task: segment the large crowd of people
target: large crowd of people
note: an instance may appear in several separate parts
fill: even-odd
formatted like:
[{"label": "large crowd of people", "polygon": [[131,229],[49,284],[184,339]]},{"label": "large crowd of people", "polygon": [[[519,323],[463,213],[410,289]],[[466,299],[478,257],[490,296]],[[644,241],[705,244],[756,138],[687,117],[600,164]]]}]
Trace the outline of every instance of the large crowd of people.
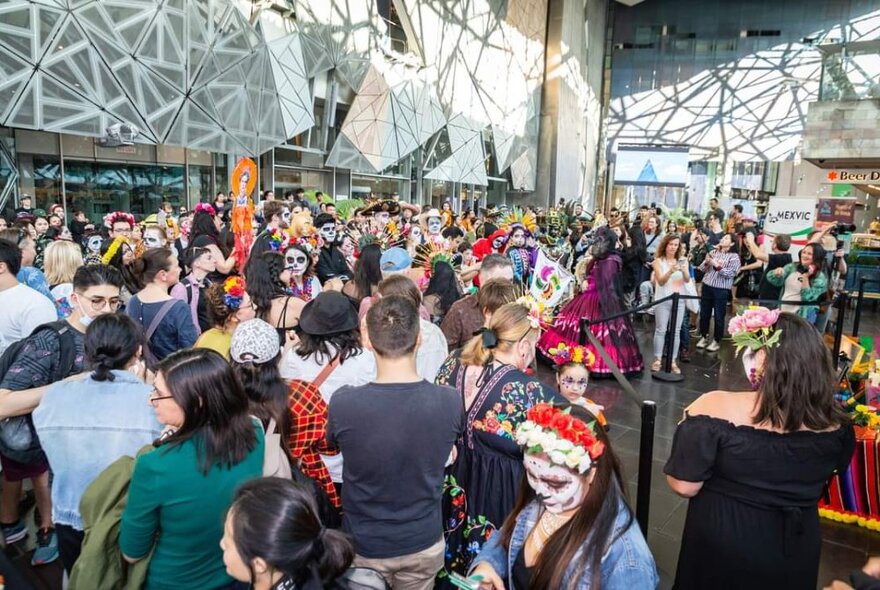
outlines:
[{"label": "large crowd of people", "polygon": [[[282,590],[328,588],[616,589],[655,588],[659,579],[653,557],[635,519],[602,408],[590,399],[589,379],[660,370],[667,349],[675,374],[694,353],[712,354],[732,335],[754,391],[707,393],[686,410],[666,466],[670,489],[690,500],[675,588],[815,588],[820,544],[816,506],[824,481],[852,455],[853,433],[834,399],[835,375],[821,336],[845,261],[830,231],[817,232],[794,261],[786,235],[766,239],[737,205],[726,217],[714,199],[705,218],[674,215],[660,208],[586,213],[578,203],[547,210],[422,208],[393,198],[373,198],[343,215],[332,202],[292,192],[281,201],[267,190],[258,203],[223,193],[189,211],[166,204],[142,220],[120,210],[93,224],[78,210],[65,225],[63,206],[34,211],[26,198],[0,231],[0,525],[7,544],[29,536],[22,508],[27,480],[37,507],[34,566],[60,559],[73,590],[112,587]],[[539,253],[573,275],[570,290],[552,311],[530,296]],[[654,315],[653,358],[643,360],[632,316]],[[762,302],[760,321],[740,322],[730,310],[735,298]],[[695,295],[674,314],[668,295]],[[541,379],[536,363],[552,365],[556,379]],[[595,338],[582,345],[582,319]],[[817,367],[806,375],[795,366]]]}]

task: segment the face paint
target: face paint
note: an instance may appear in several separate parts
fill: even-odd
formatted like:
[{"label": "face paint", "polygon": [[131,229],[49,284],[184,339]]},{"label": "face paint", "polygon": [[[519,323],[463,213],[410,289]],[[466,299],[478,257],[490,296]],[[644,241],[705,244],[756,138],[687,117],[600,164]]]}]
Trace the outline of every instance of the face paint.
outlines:
[{"label": "face paint", "polygon": [[420,228],[415,226],[411,228],[411,237],[412,237],[414,241],[420,242],[421,241],[422,233]]},{"label": "face paint", "polygon": [[285,226],[289,225],[291,218],[291,212],[288,208],[284,208],[282,211],[281,217],[282,221]]},{"label": "face paint", "polygon": [[588,488],[585,484],[585,478],[577,475],[567,468],[551,464],[544,454],[525,454],[523,460],[528,482],[536,494],[539,500],[549,512],[557,514],[573,509],[580,505],[586,495]]},{"label": "face paint", "polygon": [[430,217],[427,221],[427,229],[430,235],[434,235],[439,234],[442,228],[442,219],[435,217]]},{"label": "face paint", "polygon": [[511,245],[514,247],[523,247],[525,244],[525,233],[521,230],[516,230],[512,235],[510,239]]},{"label": "face paint", "polygon": [[374,219],[375,223],[380,230],[385,228],[388,224],[390,220],[390,214],[387,212],[379,212],[374,214]]},{"label": "face paint", "polygon": [[320,233],[325,242],[330,243],[335,243],[337,234],[336,229],[336,225],[332,223],[327,223],[322,225],[320,229]]},{"label": "face paint", "polygon": [[500,238],[496,238],[492,243],[492,246],[494,250],[500,250],[500,249],[503,245],[503,238],[498,237]]},{"label": "face paint", "polygon": [[95,253],[99,253],[102,245],[103,239],[98,235],[93,235],[88,238],[87,244],[87,248],[90,252]]},{"label": "face paint", "polygon": [[156,233],[150,230],[144,237],[144,244],[147,249],[153,249],[162,247],[162,243],[160,237],[156,235]]},{"label": "face paint", "polygon": [[290,249],[285,255],[285,266],[294,276],[302,276],[306,270],[308,263],[308,256],[304,253],[295,249]]}]

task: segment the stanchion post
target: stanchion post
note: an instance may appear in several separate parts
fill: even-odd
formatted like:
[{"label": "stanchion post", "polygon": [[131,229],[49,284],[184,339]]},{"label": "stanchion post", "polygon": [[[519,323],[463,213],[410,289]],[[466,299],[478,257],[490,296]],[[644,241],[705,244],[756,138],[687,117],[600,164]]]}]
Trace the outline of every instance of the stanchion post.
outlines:
[{"label": "stanchion post", "polygon": [[839,356],[844,328],[845,313],[848,306],[849,294],[845,291],[839,292],[838,301],[838,311],[835,329],[833,347],[833,357],[835,365],[835,369],[839,367]]},{"label": "stanchion post", "polygon": [[671,315],[668,324],[666,337],[664,345],[664,349],[665,359],[663,369],[664,373],[671,373],[674,353],[676,332],[675,327],[677,315],[680,303],[680,294],[676,292],[672,294],[671,311]]},{"label": "stanchion post", "polygon": [[588,330],[588,320],[582,317],[579,321],[579,346],[585,346],[587,341],[587,337],[586,330]]},{"label": "stanchion post", "polygon": [[860,325],[860,321],[865,290],[865,286],[867,282],[867,276],[859,276],[859,282],[858,297],[856,303],[852,334],[853,338],[859,337],[858,336]]},{"label": "stanchion post", "polygon": [[636,519],[645,538],[647,538],[648,532],[653,456],[654,435],[656,416],[656,404],[652,401],[644,401],[641,408],[641,421],[638,475],[637,486]]}]

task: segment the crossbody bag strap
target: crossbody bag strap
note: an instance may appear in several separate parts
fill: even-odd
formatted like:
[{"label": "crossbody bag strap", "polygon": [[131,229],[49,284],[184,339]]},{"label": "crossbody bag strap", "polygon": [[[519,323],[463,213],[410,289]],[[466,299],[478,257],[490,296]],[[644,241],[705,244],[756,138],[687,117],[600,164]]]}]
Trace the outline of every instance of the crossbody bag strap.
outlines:
[{"label": "crossbody bag strap", "polygon": [[322,385],[339,364],[339,356],[337,355],[332,359],[330,363],[323,368],[313,381],[312,384],[317,390]]},{"label": "crossbody bag strap", "polygon": [[[157,329],[161,322],[170,311],[176,300],[172,298],[166,301],[165,302],[154,317],[149,326],[145,334],[145,340],[148,342]],[[142,301],[141,304],[143,306]]]}]

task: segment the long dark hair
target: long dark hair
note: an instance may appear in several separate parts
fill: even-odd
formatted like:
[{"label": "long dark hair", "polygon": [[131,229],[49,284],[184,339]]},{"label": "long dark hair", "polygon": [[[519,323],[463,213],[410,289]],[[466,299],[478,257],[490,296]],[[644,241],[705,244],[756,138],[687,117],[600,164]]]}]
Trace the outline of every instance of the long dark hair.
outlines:
[{"label": "long dark hair", "polygon": [[849,421],[833,397],[838,385],[830,352],[818,331],[804,319],[795,314],[782,312],[773,329],[782,331],[778,346],[766,348],[762,383],[759,392],[758,410],[754,418],[754,424],[769,422],[773,427],[792,432],[804,427],[819,432]]},{"label": "long dark hair", "polygon": [[194,242],[199,236],[207,236],[212,239],[213,243],[219,245],[219,234],[214,221],[214,217],[210,215],[207,211],[197,211],[193,217],[191,226],[189,239],[190,243]]},{"label": "long dark hair", "polygon": [[179,429],[159,444],[171,448],[193,438],[195,443],[202,473],[206,474],[215,465],[229,468],[238,464],[258,445],[254,426],[248,414],[248,402],[241,384],[232,369],[223,357],[215,351],[207,349],[186,349],[174,353],[163,360],[157,367],[157,374],[161,373],[170,394],[183,411],[185,420]]},{"label": "long dark hair", "polygon": [[[107,264],[108,267],[114,268],[118,271],[124,286],[130,293],[135,294],[142,288],[142,284],[132,271],[130,265],[126,265],[123,260],[126,248],[134,250],[130,243],[126,242],[121,245]],[[102,257],[106,254],[115,240],[107,239],[102,242],[101,251]]]},{"label": "long dark hair", "polygon": [[459,300],[462,296],[454,270],[451,265],[445,262],[438,262],[434,267],[426,290],[424,295],[437,295],[439,298],[441,312],[444,314],[448,311],[452,304]]},{"label": "long dark hair", "polygon": [[345,533],[322,527],[315,501],[311,494],[290,480],[278,478],[262,478],[249,481],[238,489],[230,509],[234,545],[240,557],[249,567],[252,582],[256,576],[251,564],[257,557],[263,560],[275,571],[280,572],[295,583],[296,588],[315,590],[333,586],[334,581],[348,569],[354,559],[354,548]]},{"label": "long dark hair", "polygon": [[375,244],[369,244],[362,249],[359,257],[354,266],[352,281],[357,291],[357,297],[361,299],[372,295],[372,290],[382,279],[382,275],[380,261],[382,253],[380,246]]},{"label": "long dark hair", "polygon": [[234,373],[241,383],[248,402],[248,413],[258,418],[266,428],[270,419],[274,419],[281,437],[282,445],[286,453],[290,455],[288,443],[291,432],[290,412],[288,404],[289,387],[280,374],[279,365],[281,352],[269,362],[257,364],[251,361],[240,363],[233,360],[229,361]]},{"label": "long dark hair", "polygon": [[287,286],[280,280],[280,276],[284,270],[285,264],[284,256],[278,252],[267,251],[255,257],[250,258],[245,269],[245,281],[247,286],[246,290],[250,296],[256,311],[257,317],[264,320],[268,318],[271,311],[271,303],[274,299],[284,296],[287,292]]},{"label": "long dark hair", "polygon": [[[813,276],[826,271],[826,258],[827,254],[823,245],[817,242],[807,243],[802,250],[808,247],[812,250],[813,265],[816,267],[816,272]],[[798,262],[800,262],[800,253],[798,253]]]},{"label": "long dark hair", "polygon": [[99,315],[87,328],[84,340],[84,348],[87,366],[92,369],[91,379],[101,382],[114,380],[113,370],[124,370],[137,353],[144,342],[144,336],[141,326],[127,315],[114,313]]},{"label": "long dark hair", "polygon": [[[618,513],[622,509],[627,512],[627,522],[621,529],[621,534],[632,525],[633,515],[626,502],[626,494],[619,460],[611,448],[609,439],[604,429],[590,412],[578,405],[559,404],[558,407],[570,408],[570,414],[586,423],[595,422],[596,436],[605,446],[604,452],[595,462],[596,474],[585,499],[573,517],[550,537],[540,554],[534,570],[529,589],[562,588],[564,578],[570,564],[574,565],[575,575],[571,576],[568,588],[573,588],[588,567],[593,575],[589,588],[599,588],[601,580],[601,560],[607,549],[616,539],[612,538]],[[516,521],[521,511],[536,499],[536,494],[523,474],[516,503],[503,525],[501,542],[505,549],[509,548]],[[575,558],[589,537],[590,542],[575,564]]]},{"label": "long dark hair", "polygon": [[297,355],[304,359],[314,355],[315,362],[322,365],[331,361],[334,355],[331,347],[339,358],[340,365],[348,359],[359,355],[363,351],[359,329],[354,329],[347,332],[342,332],[326,335],[314,335],[308,334],[303,331],[298,331],[299,341],[295,350]]}]

